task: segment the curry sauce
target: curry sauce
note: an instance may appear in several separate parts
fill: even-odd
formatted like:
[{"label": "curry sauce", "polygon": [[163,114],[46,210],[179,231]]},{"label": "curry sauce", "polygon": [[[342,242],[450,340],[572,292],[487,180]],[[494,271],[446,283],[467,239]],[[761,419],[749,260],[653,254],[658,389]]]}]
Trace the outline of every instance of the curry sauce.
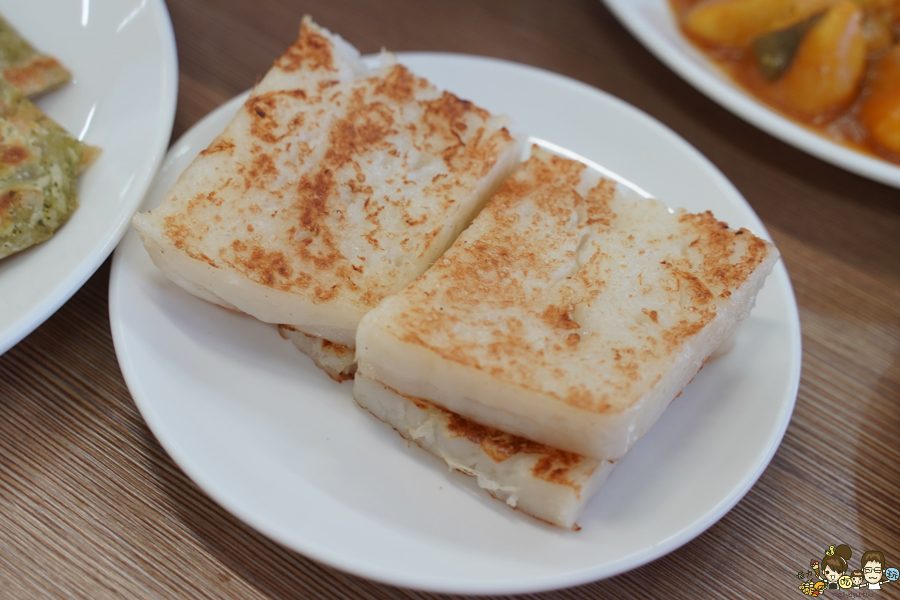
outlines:
[{"label": "curry sauce", "polygon": [[[895,0],[779,0],[767,3],[742,0],[669,0],[682,32],[737,84],[770,107],[799,124],[833,141],[863,153],[900,163],[900,33],[900,2]],[[774,42],[789,45],[782,58],[787,64],[773,77],[758,49],[777,36]],[[767,15],[753,14],[769,10]]]}]

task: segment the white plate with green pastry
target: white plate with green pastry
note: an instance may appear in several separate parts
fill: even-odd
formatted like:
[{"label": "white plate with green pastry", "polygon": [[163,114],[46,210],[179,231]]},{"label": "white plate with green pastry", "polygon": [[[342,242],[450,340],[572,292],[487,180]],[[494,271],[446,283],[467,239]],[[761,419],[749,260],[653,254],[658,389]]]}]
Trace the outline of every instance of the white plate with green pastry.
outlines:
[{"label": "white plate with green pastry", "polygon": [[[63,0],[33,0],[4,4],[1,16],[40,53],[56,58],[71,75],[69,82],[50,81],[51,90],[31,98],[49,118],[70,133],[72,140],[59,136],[44,144],[29,169],[16,164],[15,156],[5,163],[6,176],[16,177],[15,194],[6,195],[11,186],[4,188],[7,247],[0,260],[0,354],[12,347],[56,311],[96,270],[120,240],[160,164],[169,141],[177,94],[177,67],[174,34],[163,0],[96,0],[80,3]],[[51,155],[63,156],[82,153],[82,144],[99,149],[99,154],[74,182],[70,172],[88,161],[59,159],[52,164]],[[14,131],[10,123],[36,113],[17,99],[4,105],[20,107],[5,116],[6,134],[11,138],[25,130]],[[26,209],[37,202],[35,189],[49,199],[26,215]],[[77,199],[54,185],[77,190]],[[10,43],[6,30],[0,36],[0,46]],[[0,48],[0,63],[10,56]],[[23,222],[31,228],[22,236]],[[55,130],[47,121],[43,129]],[[15,228],[17,239],[9,242]]]}]

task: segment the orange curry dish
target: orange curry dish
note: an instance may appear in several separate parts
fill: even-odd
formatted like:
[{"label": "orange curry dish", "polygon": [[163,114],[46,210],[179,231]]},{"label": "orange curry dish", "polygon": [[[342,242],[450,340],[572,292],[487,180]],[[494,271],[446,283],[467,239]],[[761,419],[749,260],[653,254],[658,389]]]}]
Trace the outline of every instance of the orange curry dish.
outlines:
[{"label": "orange curry dish", "polygon": [[669,0],[683,32],[743,87],[773,108],[839,143],[900,163],[900,0]]}]

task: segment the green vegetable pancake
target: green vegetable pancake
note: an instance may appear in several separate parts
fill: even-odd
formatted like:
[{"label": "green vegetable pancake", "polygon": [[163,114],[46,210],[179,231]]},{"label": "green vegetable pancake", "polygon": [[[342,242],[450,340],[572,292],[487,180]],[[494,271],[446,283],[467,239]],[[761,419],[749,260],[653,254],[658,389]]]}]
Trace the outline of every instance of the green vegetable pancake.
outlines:
[{"label": "green vegetable pancake", "polygon": [[0,79],[0,259],[49,238],[69,217],[77,206],[77,178],[80,171],[92,161],[98,151],[74,139],[68,132],[46,115],[13,86]]},{"label": "green vegetable pancake", "polygon": [[57,87],[69,81],[71,77],[70,72],[54,58],[40,53],[9,24],[0,15],[0,75],[27,96],[33,96]]}]

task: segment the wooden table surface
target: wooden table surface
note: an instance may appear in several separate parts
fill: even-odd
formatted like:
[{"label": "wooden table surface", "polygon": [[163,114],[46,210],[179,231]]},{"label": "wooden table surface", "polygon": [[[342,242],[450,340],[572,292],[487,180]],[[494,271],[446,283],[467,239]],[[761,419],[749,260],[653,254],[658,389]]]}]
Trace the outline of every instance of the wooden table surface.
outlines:
[{"label": "wooden table surface", "polygon": [[[223,101],[252,86],[294,37],[304,11],[367,53],[381,49],[457,52],[499,57],[557,72],[610,92],[664,122],[710,158],[747,198],[771,232],[794,283],[803,329],[803,377],[792,422],[769,468],[741,502],[705,533],[663,558],[617,577],[574,588],[534,595],[545,599],[797,597],[797,572],[833,544],[849,544],[857,558],[864,549],[881,549],[893,566],[900,566],[900,191],[862,178],[819,161],[750,126],[703,96],[651,56],[614,18],[599,0],[538,1],[336,0],[168,0],[179,54],[180,86],[173,141]],[[274,543],[223,510],[180,471],[148,430],[123,381],[110,336],[107,300],[109,261],[52,318],[0,358],[0,598],[431,598],[437,595],[390,587],[333,570]],[[899,597],[896,583],[872,594]]]}]

